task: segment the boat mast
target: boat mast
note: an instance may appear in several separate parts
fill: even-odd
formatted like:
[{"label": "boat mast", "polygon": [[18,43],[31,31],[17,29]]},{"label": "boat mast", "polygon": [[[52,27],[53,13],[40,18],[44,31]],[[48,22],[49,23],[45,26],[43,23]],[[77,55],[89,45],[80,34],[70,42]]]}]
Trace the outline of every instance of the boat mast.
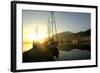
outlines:
[{"label": "boat mast", "polygon": [[50,21],[48,17],[48,20],[47,28],[48,32],[48,41],[50,39],[51,35],[50,25]]},{"label": "boat mast", "polygon": [[58,41],[57,30],[55,18],[54,13],[53,11],[53,17],[54,23],[55,33],[57,42]]},{"label": "boat mast", "polygon": [[36,41],[38,41],[38,23],[36,26]]},{"label": "boat mast", "polygon": [[55,12],[51,11],[51,23],[52,29],[51,27],[52,31],[52,38],[54,39],[53,35],[54,35],[55,32],[56,40],[58,42],[57,29],[55,19],[54,13]]},{"label": "boat mast", "polygon": [[51,25],[52,35],[52,39],[54,34],[53,31],[53,24],[54,26],[53,14],[55,12],[51,11]]}]

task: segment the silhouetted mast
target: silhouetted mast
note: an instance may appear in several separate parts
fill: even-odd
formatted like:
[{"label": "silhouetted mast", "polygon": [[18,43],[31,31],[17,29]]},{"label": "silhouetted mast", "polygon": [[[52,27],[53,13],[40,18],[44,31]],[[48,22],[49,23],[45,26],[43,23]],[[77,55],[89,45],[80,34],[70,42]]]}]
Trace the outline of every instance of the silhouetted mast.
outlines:
[{"label": "silhouetted mast", "polygon": [[53,32],[53,26],[54,22],[53,17],[53,12],[51,12],[51,25],[52,33],[52,38],[54,33]]},{"label": "silhouetted mast", "polygon": [[54,13],[53,11],[53,17],[54,23],[55,33],[57,42],[58,40],[57,32],[56,23]]},{"label": "silhouetted mast", "polygon": [[48,40],[51,36],[51,32],[50,25],[50,21],[48,17],[48,23],[47,27],[48,33]]},{"label": "silhouetted mast", "polygon": [[38,41],[38,25],[36,25],[36,41]]},{"label": "silhouetted mast", "polygon": [[56,41],[58,41],[57,31],[55,19],[54,13],[55,12],[51,11],[51,23],[52,35],[53,40],[54,39],[53,35],[55,34],[56,38]]},{"label": "silhouetted mast", "polygon": [[[48,18],[48,34],[49,34],[49,36],[48,37],[50,37],[48,40],[50,40],[48,41],[49,47],[48,47],[52,56],[54,56],[55,60],[58,60],[59,59],[59,50],[58,50],[58,36],[57,36],[57,28],[56,28],[55,16],[54,16],[54,12],[53,11],[51,11],[51,17],[50,18],[51,18],[51,22],[50,23]],[[50,37],[50,33],[51,33],[51,37]],[[52,29],[50,30],[50,28]],[[51,41],[49,42],[49,41]],[[51,23],[51,24],[50,24]],[[50,27],[51,26],[51,27]]]}]

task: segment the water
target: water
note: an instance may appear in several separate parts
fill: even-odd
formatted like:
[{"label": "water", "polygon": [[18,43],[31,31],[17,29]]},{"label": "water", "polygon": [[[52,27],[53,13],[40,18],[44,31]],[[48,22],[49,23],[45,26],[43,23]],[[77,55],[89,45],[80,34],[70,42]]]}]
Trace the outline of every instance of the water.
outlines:
[{"label": "water", "polygon": [[90,51],[77,49],[74,49],[70,51],[61,51],[60,49],[59,53],[60,51],[59,56],[59,60],[77,60],[90,59],[91,58],[91,54]]},{"label": "water", "polygon": [[[87,50],[75,49],[71,49],[73,50],[69,50],[70,51],[66,50],[61,51],[63,50],[59,50],[59,58],[60,62],[62,60],[80,60],[87,59],[91,59],[91,51]],[[32,44],[30,43],[25,44],[24,42],[23,47],[23,52],[30,50],[32,48]],[[69,46],[69,48],[69,49],[71,48]],[[79,48],[84,48],[82,47],[81,47]],[[86,48],[86,47],[85,46],[85,48]],[[67,49],[68,49],[68,48],[67,48]]]},{"label": "water", "polygon": [[23,52],[30,50],[32,47],[32,43],[23,43]]}]

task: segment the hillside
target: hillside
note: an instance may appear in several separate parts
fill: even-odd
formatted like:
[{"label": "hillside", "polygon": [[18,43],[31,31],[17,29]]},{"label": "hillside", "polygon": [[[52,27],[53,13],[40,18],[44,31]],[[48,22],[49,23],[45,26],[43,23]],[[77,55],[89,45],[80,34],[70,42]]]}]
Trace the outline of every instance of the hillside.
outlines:
[{"label": "hillside", "polygon": [[77,33],[73,33],[68,31],[64,32],[58,33],[58,37],[73,37],[86,36],[90,36],[91,33],[90,32],[91,30],[89,28],[88,30],[79,32]]},{"label": "hillside", "polygon": [[[63,50],[71,50],[71,49],[75,49],[75,48],[81,49],[81,50],[90,50],[90,41],[91,41],[90,35],[91,36],[91,33],[90,32],[92,30],[89,29],[85,31],[81,31],[77,33],[68,32],[67,30],[66,32],[61,32],[61,33],[58,33],[58,39],[59,39],[59,48],[62,50],[63,47]],[[54,36],[54,37],[56,37]],[[56,39],[56,38],[55,39]]]}]

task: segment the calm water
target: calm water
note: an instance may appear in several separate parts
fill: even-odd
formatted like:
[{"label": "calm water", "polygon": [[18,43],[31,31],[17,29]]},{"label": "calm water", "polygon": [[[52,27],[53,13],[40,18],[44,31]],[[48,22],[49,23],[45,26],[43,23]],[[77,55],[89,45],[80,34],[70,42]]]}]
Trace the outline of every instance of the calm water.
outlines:
[{"label": "calm water", "polygon": [[[86,50],[74,49],[73,50],[67,51],[66,50],[64,51],[60,50],[59,53],[60,51],[59,56],[59,60],[77,60],[86,59],[90,59],[91,57],[91,51]],[[32,44],[28,43],[30,44],[23,44],[23,52],[30,50],[32,48]]]},{"label": "calm water", "polygon": [[70,51],[60,51],[59,58],[59,60],[77,60],[86,59],[90,59],[91,58],[91,54],[90,51],[84,50],[74,49]]},{"label": "calm water", "polygon": [[23,52],[30,50],[32,47],[32,43],[29,43],[25,44],[24,42],[23,47]]}]

